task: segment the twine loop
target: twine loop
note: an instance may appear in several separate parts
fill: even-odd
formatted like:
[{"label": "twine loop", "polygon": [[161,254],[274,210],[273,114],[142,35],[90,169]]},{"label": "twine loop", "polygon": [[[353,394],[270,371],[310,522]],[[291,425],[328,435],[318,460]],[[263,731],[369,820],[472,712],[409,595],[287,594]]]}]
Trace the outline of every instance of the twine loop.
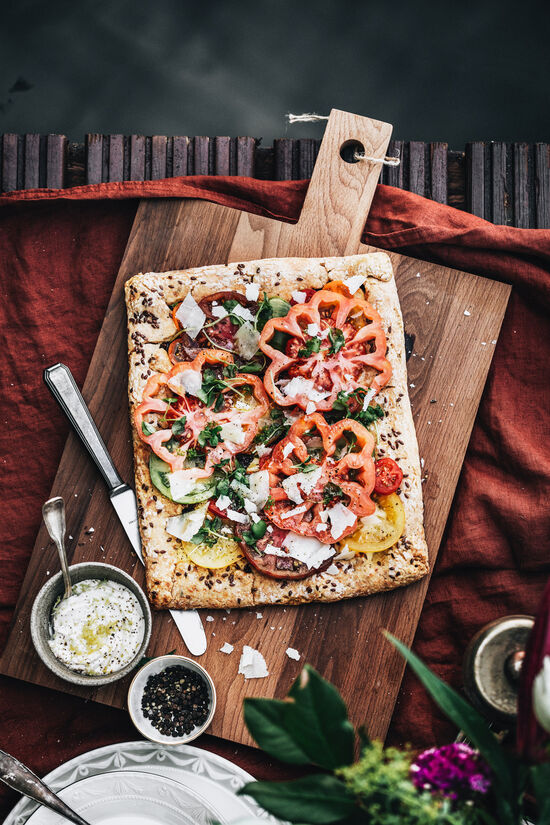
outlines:
[{"label": "twine loop", "polygon": [[[359,161],[363,160],[389,166],[396,166],[400,165],[400,156],[387,156],[383,158],[372,157],[355,150],[353,157],[354,161]],[[297,115],[290,113],[286,115],[289,124],[308,122],[328,121],[330,117],[312,113],[305,113]]]}]

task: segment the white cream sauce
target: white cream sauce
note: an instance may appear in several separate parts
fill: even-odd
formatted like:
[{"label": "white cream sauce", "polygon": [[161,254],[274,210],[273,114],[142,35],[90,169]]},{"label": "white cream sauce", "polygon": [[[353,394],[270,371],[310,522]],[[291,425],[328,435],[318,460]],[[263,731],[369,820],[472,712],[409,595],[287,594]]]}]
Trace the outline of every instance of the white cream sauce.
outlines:
[{"label": "white cream sauce", "polygon": [[54,655],[71,670],[89,675],[103,675],[117,672],[134,658],[144,638],[145,626],[144,617],[137,598],[128,588],[116,582],[91,579],[74,584],[70,598],[60,601],[52,610],[53,636],[49,643]]}]

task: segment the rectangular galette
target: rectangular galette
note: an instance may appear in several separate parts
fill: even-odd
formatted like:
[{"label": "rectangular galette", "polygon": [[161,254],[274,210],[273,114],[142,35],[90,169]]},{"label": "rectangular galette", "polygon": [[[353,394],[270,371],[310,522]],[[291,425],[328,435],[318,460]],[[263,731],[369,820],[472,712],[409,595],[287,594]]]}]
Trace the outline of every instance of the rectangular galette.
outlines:
[{"label": "rectangular galette", "polygon": [[340,258],[272,259],[134,276],[126,284],[129,355],[129,396],[135,458],[136,490],[150,601],[156,608],[227,607],[331,601],[374,593],[414,582],[428,572],[428,555],[424,536],[420,462],[408,395],[402,316],[389,256],[379,252]]}]

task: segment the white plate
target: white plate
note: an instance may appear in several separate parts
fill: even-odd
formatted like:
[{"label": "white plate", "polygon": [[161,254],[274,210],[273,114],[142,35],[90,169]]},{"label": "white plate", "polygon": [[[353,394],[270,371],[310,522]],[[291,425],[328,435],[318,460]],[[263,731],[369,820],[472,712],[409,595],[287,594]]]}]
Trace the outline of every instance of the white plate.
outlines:
[{"label": "white plate", "polygon": [[[115,771],[82,779],[60,791],[59,796],[74,810],[92,825],[205,825],[218,816],[218,812],[202,797],[172,779],[141,771]],[[33,825],[58,825],[65,820],[57,814],[42,807],[35,811],[28,820]]]},{"label": "white plate", "polygon": [[[191,745],[182,745],[165,747],[144,741],[138,741],[111,745],[88,752],[63,764],[44,777],[46,784],[57,792],[85,778],[120,771],[135,771],[148,773],[176,781],[187,790],[208,800],[208,805],[216,811],[219,821],[225,824],[244,817],[257,816],[274,825],[280,825],[279,821],[265,813],[250,797],[238,797],[235,792],[254,777],[226,759]],[[3,825],[24,825],[38,806],[24,797],[15,807],[4,821]],[[38,820],[33,819],[29,825],[34,825]],[[58,816],[59,825],[63,822]]]}]

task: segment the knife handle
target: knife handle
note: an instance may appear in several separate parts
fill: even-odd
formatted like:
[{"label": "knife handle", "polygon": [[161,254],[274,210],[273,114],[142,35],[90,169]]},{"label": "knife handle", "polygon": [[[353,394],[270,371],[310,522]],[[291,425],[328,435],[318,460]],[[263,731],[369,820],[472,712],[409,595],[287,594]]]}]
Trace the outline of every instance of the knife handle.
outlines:
[{"label": "knife handle", "polygon": [[43,374],[45,382],[89,453],[111,491],[123,484],[104,443],[87,406],[78,388],[70,369],[62,363],[58,363],[45,369]]}]

